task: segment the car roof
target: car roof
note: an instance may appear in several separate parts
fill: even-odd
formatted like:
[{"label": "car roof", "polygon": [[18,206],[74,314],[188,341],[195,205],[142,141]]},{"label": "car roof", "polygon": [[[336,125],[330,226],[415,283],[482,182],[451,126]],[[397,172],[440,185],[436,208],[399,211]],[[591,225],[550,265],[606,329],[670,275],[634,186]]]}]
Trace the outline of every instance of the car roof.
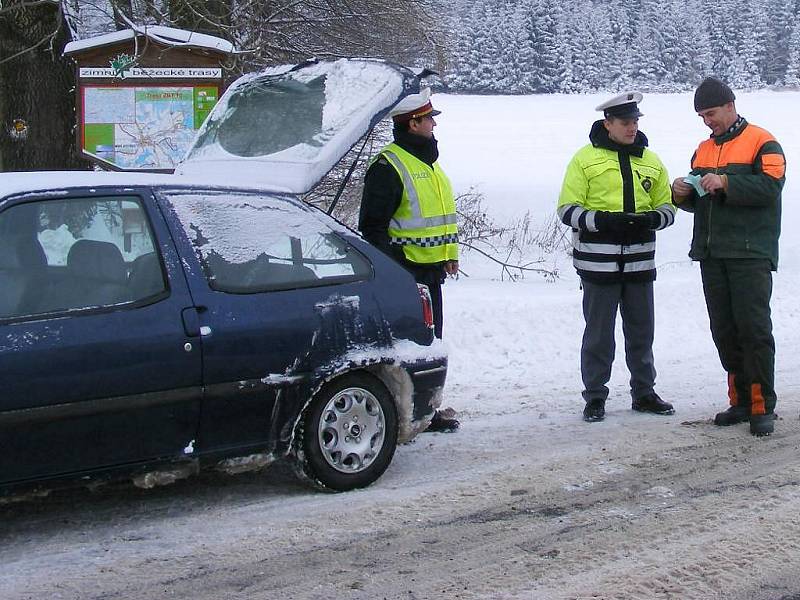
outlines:
[{"label": "car roof", "polygon": [[0,173],[0,198],[21,194],[45,191],[49,192],[74,188],[113,187],[179,187],[252,189],[273,193],[287,194],[289,190],[266,186],[263,181],[258,183],[238,178],[234,184],[229,181],[220,182],[218,177],[201,178],[196,175],[188,176],[160,173],[89,171],[38,171],[34,172],[16,172]]}]

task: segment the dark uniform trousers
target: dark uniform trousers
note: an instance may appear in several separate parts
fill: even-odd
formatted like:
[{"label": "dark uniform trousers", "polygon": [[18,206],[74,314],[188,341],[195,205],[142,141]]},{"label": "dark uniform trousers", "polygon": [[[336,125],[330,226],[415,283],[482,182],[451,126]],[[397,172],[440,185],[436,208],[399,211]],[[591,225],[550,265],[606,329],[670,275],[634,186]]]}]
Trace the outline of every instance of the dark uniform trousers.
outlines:
[{"label": "dark uniform trousers", "polygon": [[592,399],[606,399],[609,391],[606,385],[610,378],[615,352],[615,323],[618,309],[622,317],[626,363],[631,376],[630,385],[632,398],[639,398],[654,391],[656,373],[652,348],[654,337],[654,314],[653,281],[600,284],[582,280],[583,292],[583,313],[586,324],[581,351],[581,372],[584,388],[582,395],[587,402]]},{"label": "dark uniform trousers", "polygon": [[703,286],[710,322],[711,332],[723,367],[733,379],[736,397],[731,397],[731,404],[752,405],[753,414],[773,413],[776,402],[776,395],[774,389],[774,368],[775,346],[772,330],[770,303],[772,288],[772,278],[771,265],[769,259],[718,259],[713,258],[700,261]]}]

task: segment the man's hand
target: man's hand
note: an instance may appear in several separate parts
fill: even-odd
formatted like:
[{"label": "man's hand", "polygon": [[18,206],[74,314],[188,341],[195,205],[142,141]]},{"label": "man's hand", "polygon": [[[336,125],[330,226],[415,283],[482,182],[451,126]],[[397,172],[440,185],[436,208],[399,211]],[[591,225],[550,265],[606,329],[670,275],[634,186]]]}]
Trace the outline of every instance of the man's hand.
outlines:
[{"label": "man's hand", "polygon": [[700,184],[703,189],[710,193],[725,191],[727,186],[726,184],[725,177],[717,174],[709,173],[701,177]]},{"label": "man's hand", "polygon": [[459,268],[459,263],[456,259],[452,261],[447,261],[444,265],[444,269],[447,275],[453,276],[457,275]]},{"label": "man's hand", "polygon": [[676,204],[679,204],[689,197],[693,189],[691,185],[685,182],[682,176],[674,180],[672,184],[672,189],[673,199]]}]

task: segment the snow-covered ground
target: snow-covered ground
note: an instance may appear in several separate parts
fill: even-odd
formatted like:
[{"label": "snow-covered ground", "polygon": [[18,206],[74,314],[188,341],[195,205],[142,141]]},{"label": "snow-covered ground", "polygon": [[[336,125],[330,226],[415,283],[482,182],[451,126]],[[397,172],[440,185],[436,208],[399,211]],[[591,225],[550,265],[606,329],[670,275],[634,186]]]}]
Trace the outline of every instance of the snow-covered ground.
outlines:
[{"label": "snow-covered ground", "polygon": [[[578,357],[582,327],[578,283],[567,256],[554,258],[561,276],[552,282],[531,274],[519,282],[499,281],[499,268],[478,256],[466,254],[461,262],[465,275],[445,285],[445,339],[450,351],[447,403],[459,411],[463,426],[457,434],[425,434],[399,449],[387,473],[371,488],[338,496],[316,493],[277,473],[237,476],[204,475],[169,487],[143,492],[124,485],[93,494],[81,490],[0,508],[0,598],[295,598],[480,598],[540,600],[599,599],[753,600],[798,597],[800,564],[800,461],[795,460],[800,437],[800,341],[798,217],[799,93],[738,93],[740,113],[773,133],[783,145],[789,166],[785,191],[781,261],[772,302],[777,352],[778,421],[775,436],[756,440],[745,426],[717,429],[707,419],[725,405],[725,379],[711,340],[698,270],[686,257],[690,238],[690,216],[680,212],[675,226],[658,234],[657,326],[655,347],[658,392],[677,407],[673,418],[632,413],[623,358],[618,349],[606,422],[583,423]],[[442,163],[459,193],[476,185],[490,214],[499,221],[516,219],[529,210],[538,224],[546,223],[553,213],[564,169],[572,154],[585,142],[603,96],[475,97],[435,95]],[[692,110],[691,94],[645,96],[640,125],[673,177],[686,173],[692,152],[707,131]]]}]

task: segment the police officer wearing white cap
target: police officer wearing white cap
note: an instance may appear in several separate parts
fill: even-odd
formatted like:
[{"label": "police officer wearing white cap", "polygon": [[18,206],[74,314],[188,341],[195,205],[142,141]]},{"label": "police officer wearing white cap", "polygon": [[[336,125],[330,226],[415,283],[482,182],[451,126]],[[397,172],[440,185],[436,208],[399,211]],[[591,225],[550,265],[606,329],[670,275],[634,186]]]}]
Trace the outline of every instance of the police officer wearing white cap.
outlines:
[{"label": "police officer wearing white cap", "polygon": [[667,170],[656,154],[647,148],[647,137],[638,129],[639,105],[643,97],[640,92],[632,91],[615,96],[597,107],[605,117],[594,122],[589,133],[590,143],[576,153],[567,167],[558,203],[558,214],[563,223],[571,227],[573,234],[573,263],[582,283],[585,326],[581,350],[581,372],[584,388],[582,395],[585,402],[583,417],[588,423],[605,419],[605,406],[615,349],[615,324],[617,311],[622,315],[626,362],[630,373],[630,390],[633,410],[664,415],[674,413],[673,406],[662,400],[654,390],[656,373],[652,349],[654,329],[655,232],[673,224],[675,215]]},{"label": "police officer wearing white cap", "polygon": [[[429,87],[419,93],[406,96],[390,112],[394,125],[393,133],[394,141],[373,158],[366,173],[358,227],[365,239],[405,266],[418,282],[428,286],[432,301],[435,336],[441,339],[443,322],[441,286],[447,276],[458,273],[458,236],[455,201],[449,180],[438,164],[438,143],[433,134],[436,123],[434,117],[442,113],[432,107]],[[448,413],[436,411],[428,431],[455,431],[460,423]]]}]

